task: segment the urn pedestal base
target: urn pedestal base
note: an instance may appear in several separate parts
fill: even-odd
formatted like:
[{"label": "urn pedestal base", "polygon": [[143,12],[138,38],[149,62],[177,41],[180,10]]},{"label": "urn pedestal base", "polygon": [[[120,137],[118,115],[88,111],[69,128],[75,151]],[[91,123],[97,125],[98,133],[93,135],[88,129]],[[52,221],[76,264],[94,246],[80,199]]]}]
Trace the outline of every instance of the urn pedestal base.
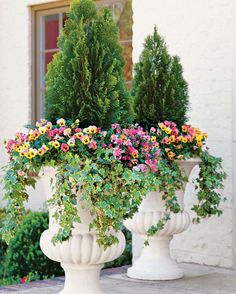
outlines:
[{"label": "urn pedestal base", "polygon": [[103,266],[104,265],[83,265],[65,264],[61,264],[65,272],[65,282],[64,289],[58,294],[73,294],[77,293],[96,294],[103,294],[106,293],[102,291],[100,287],[99,281],[99,277],[100,271]]},{"label": "urn pedestal base", "polygon": [[176,262],[170,257],[169,250],[169,244],[172,238],[170,237],[156,237],[158,238],[153,238],[149,240],[149,245],[143,247],[142,253],[140,257],[135,261],[132,267],[128,269],[127,275],[131,278],[145,280],[169,280],[178,279],[183,277],[183,272],[178,266]]}]

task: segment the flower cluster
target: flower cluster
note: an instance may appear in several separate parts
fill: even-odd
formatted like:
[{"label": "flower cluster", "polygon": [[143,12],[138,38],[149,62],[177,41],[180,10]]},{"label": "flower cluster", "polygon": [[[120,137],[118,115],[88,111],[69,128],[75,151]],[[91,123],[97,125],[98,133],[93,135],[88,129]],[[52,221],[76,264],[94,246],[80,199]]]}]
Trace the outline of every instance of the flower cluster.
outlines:
[{"label": "flower cluster", "polygon": [[64,119],[57,120],[56,126],[42,118],[36,125],[35,129],[30,130],[28,134],[21,133],[17,133],[14,140],[9,140],[6,144],[7,151],[13,156],[20,156],[25,158],[25,160],[33,160],[48,155],[57,157],[59,153],[66,153],[71,152],[74,154],[90,153],[90,157],[103,150],[108,150],[115,160],[120,161],[126,166],[130,168],[134,168],[138,171],[146,172],[150,169],[153,173],[157,171],[157,164],[160,158],[160,154],[159,145],[156,141],[156,137],[146,132],[138,125],[122,129],[120,125],[114,123],[109,131],[103,131],[99,128],[95,126],[90,126],[83,129],[79,127],[79,120],[69,126]]},{"label": "flower cluster", "polygon": [[187,158],[195,156],[199,156],[199,152],[201,152],[203,146],[208,135],[202,132],[199,128],[195,128],[190,125],[185,124],[179,130],[175,123],[169,121],[165,121],[160,123],[157,129],[153,128],[150,129],[150,133],[154,136],[156,136],[159,143],[160,148],[167,157],[170,160]]}]

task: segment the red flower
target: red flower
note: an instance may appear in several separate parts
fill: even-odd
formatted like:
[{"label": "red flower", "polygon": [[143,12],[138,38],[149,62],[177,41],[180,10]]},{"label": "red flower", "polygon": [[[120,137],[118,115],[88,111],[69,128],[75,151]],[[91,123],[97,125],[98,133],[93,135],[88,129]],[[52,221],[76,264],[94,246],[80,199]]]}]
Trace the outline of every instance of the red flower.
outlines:
[{"label": "red flower", "polygon": [[21,277],[20,283],[23,284],[27,282],[27,277],[23,277],[22,279]]}]

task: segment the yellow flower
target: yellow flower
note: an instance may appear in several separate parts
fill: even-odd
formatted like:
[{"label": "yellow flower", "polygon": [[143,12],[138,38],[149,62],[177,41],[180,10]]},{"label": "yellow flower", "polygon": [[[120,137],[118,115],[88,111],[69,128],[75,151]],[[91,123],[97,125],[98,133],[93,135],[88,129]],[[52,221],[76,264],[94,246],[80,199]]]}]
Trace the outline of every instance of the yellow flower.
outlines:
[{"label": "yellow flower", "polygon": [[50,150],[49,149],[44,143],[41,148],[46,151]]},{"label": "yellow flower", "polygon": [[49,146],[53,146],[54,145],[54,141],[50,141],[49,144]]},{"label": "yellow flower", "polygon": [[198,147],[202,147],[203,145],[202,141],[197,141],[197,143]]},{"label": "yellow flower", "polygon": [[37,154],[37,150],[35,149],[30,148],[28,153],[30,153],[28,154],[32,157],[30,158],[34,158]]},{"label": "yellow flower", "polygon": [[39,149],[38,151],[38,155],[41,156],[44,154],[44,150],[43,149]]},{"label": "yellow flower", "polygon": [[208,138],[208,134],[207,133],[203,133],[204,138],[208,139],[206,138]]},{"label": "yellow flower", "polygon": [[138,158],[138,151],[135,151],[131,154],[133,158]]},{"label": "yellow flower", "polygon": [[46,126],[47,131],[48,130],[52,130],[52,123],[50,122],[48,122]]},{"label": "yellow flower", "polygon": [[60,147],[60,143],[57,141],[56,140],[53,144],[54,148],[58,149]]},{"label": "yellow flower", "polygon": [[24,149],[24,150],[28,148],[30,145],[29,143],[25,143],[22,145],[22,149]]},{"label": "yellow flower", "polygon": [[46,130],[46,127],[41,127],[40,126],[39,131],[41,135],[45,134]]},{"label": "yellow flower", "polygon": [[166,126],[162,123],[160,124],[159,125],[162,131],[165,131],[166,130]]},{"label": "yellow flower", "polygon": [[165,130],[166,134],[171,134],[171,129],[170,128],[166,128]]},{"label": "yellow flower", "polygon": [[65,126],[65,120],[62,118],[57,120],[57,124],[61,127]]},{"label": "yellow flower", "polygon": [[42,124],[41,123],[37,121],[36,124],[37,129],[38,128],[42,126]]},{"label": "yellow flower", "polygon": [[25,153],[25,157],[29,159],[32,159],[32,155],[31,157],[30,153]]},{"label": "yellow flower", "polygon": [[90,132],[89,128],[84,128],[83,131],[84,133],[89,134],[90,134]]},{"label": "yellow flower", "polygon": [[172,159],[175,155],[175,153],[171,151],[169,152],[168,153],[168,158]]},{"label": "yellow flower", "polygon": [[152,136],[151,138],[151,142],[156,142],[156,136]]},{"label": "yellow flower", "polygon": [[201,141],[203,138],[202,134],[199,134],[195,136],[195,137],[197,141]]},{"label": "yellow flower", "polygon": [[175,142],[175,136],[173,135],[169,137],[169,141],[172,143]]},{"label": "yellow flower", "polygon": [[81,132],[75,134],[76,139],[80,139],[83,135],[83,133]]},{"label": "yellow flower", "polygon": [[47,123],[47,120],[45,119],[40,119],[40,120],[43,125]]},{"label": "yellow flower", "polygon": [[91,133],[93,134],[97,133],[97,127],[95,126],[90,126],[89,128]]},{"label": "yellow flower", "polygon": [[69,136],[71,133],[71,128],[66,128],[68,129],[65,129],[63,133],[65,136]]},{"label": "yellow flower", "polygon": [[123,143],[127,138],[123,133],[120,138]]},{"label": "yellow flower", "polygon": [[20,146],[16,146],[18,147],[14,147],[16,148],[14,149],[16,152],[20,152],[21,151],[21,147]]},{"label": "yellow flower", "polygon": [[187,141],[187,138],[184,137],[183,136],[181,141],[184,143],[187,143],[188,139]]},{"label": "yellow flower", "polygon": [[70,139],[71,140],[68,140],[67,144],[69,144],[67,145],[71,147],[75,146],[75,142],[74,139]]},{"label": "yellow flower", "polygon": [[187,127],[186,126],[182,126],[182,132],[187,132]]},{"label": "yellow flower", "polygon": [[82,143],[84,144],[88,144],[90,141],[90,140],[89,136],[85,135],[82,139]]}]

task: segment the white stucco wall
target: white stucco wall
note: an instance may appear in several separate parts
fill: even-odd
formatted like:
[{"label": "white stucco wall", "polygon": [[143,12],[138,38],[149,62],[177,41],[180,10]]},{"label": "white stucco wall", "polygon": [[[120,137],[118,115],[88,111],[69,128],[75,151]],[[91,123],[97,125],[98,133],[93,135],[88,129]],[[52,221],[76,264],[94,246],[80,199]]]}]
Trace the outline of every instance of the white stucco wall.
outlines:
[{"label": "white stucco wall", "polygon": [[[54,1],[36,0],[0,0],[0,118],[1,122],[0,127],[0,166],[5,165],[7,158],[3,143],[4,139],[12,137],[16,131],[20,131],[23,126],[30,123],[31,113],[31,9],[31,5],[39,4]],[[36,209],[41,206],[43,200],[36,196],[36,194],[41,193],[40,187],[38,193],[31,193],[30,206]],[[3,194],[1,185],[0,187],[0,206],[3,205],[2,196]],[[2,174],[0,170],[0,178]]]},{"label": "white stucco wall", "polygon": [[[220,218],[214,218],[205,221],[201,224],[192,226],[187,232],[176,237],[172,244],[172,254],[180,261],[188,261],[219,266],[230,267],[236,264],[236,247],[234,241],[236,237],[233,222],[236,226],[236,202],[232,195],[235,190],[233,182],[233,163],[235,163],[236,142],[235,121],[233,122],[234,101],[236,90],[236,18],[236,0],[133,0],[134,20],[134,48],[133,57],[136,62],[141,51],[143,41],[146,35],[152,32],[155,23],[158,27],[159,31],[165,38],[171,53],[180,55],[185,71],[185,76],[189,84],[191,108],[189,115],[191,123],[203,129],[209,133],[209,144],[214,154],[224,157],[224,166],[229,176],[223,194],[229,199],[224,205],[224,215]],[[7,158],[3,149],[3,140],[12,136],[16,130],[30,121],[31,79],[31,20],[30,5],[54,1],[37,0],[0,0],[0,120],[0,165],[4,164]],[[187,209],[195,197],[190,184],[186,201]],[[38,208],[41,204],[40,197],[31,199],[31,205]],[[0,187],[0,205],[2,205],[2,191]],[[133,252],[138,255],[138,244]]]},{"label": "white stucco wall", "polygon": [[[191,109],[189,113],[189,122],[209,133],[209,138],[208,142],[214,155],[223,157],[225,169],[229,176],[225,184],[225,189],[222,194],[229,200],[223,205],[224,212],[223,217],[206,220],[198,225],[192,225],[188,231],[174,238],[171,247],[173,256],[179,261],[193,262],[226,267],[235,266],[234,237],[233,215],[235,214],[235,200],[233,196],[233,186],[232,181],[233,177],[233,148],[235,144],[236,131],[234,131],[233,122],[235,92],[236,48],[236,20],[233,16],[236,10],[236,2],[232,0],[151,0],[145,1],[133,0],[134,20],[133,32],[134,36],[134,48],[133,57],[136,62],[142,49],[142,44],[145,36],[151,33],[155,24],[158,26],[159,33],[164,36],[171,53],[179,55],[185,70],[185,77],[189,84]],[[186,197],[186,206],[188,210],[194,200],[195,194],[191,185],[188,186]],[[134,256],[139,254],[140,242],[134,237]]]}]

